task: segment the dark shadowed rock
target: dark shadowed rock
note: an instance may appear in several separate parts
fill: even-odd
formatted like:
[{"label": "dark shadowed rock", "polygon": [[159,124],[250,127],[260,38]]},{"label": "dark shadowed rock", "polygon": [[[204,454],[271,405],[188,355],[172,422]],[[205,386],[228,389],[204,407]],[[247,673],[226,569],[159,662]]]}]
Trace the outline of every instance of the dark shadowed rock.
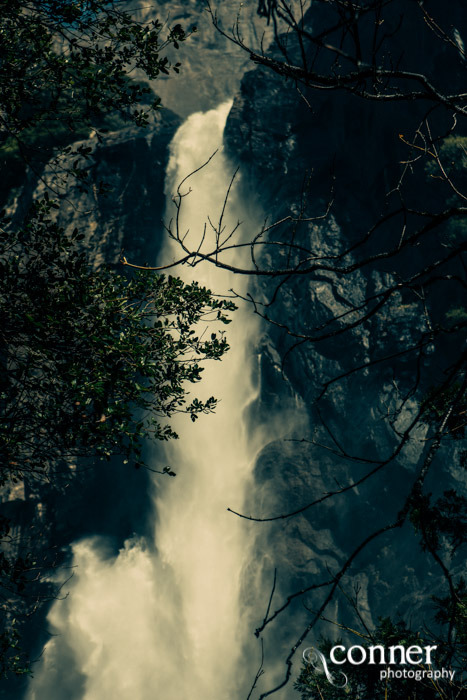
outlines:
[{"label": "dark shadowed rock", "polygon": [[[408,105],[405,111],[396,106],[363,102],[345,92],[295,90],[292,82],[260,67],[245,74],[227,122],[225,142],[233,162],[241,163],[243,175],[272,222],[298,213],[304,180],[309,175],[308,216],[323,214],[330,196],[331,180],[335,176],[335,201],[328,221],[304,224],[295,241],[323,255],[334,255],[359,239],[384,208],[384,196],[400,174],[404,151],[399,136],[423,110],[419,105]],[[301,344],[288,354],[296,340],[277,327],[270,328],[268,355],[282,371],[269,374],[257,404],[264,403],[262,415],[279,412],[282,391],[288,400],[294,393],[309,422],[302,420],[302,432],[295,430],[269,442],[258,457],[255,470],[259,496],[248,501],[245,512],[259,518],[286,515],[363,477],[373,465],[335,455],[342,447],[349,455],[369,460],[384,460],[395,446],[395,434],[383,417],[396,408],[399,389],[409,386],[417,372],[416,361],[404,355],[366,370],[365,365],[401,349],[427,329],[426,320],[415,305],[401,295],[394,295],[384,313],[342,335],[318,342]],[[275,568],[278,576],[272,611],[279,607],[287,596],[332,578],[363,539],[395,520],[409,492],[417,464],[426,446],[424,427],[394,461],[353,490],[330,498],[292,518],[258,525],[258,561],[263,568],[264,610],[258,611],[258,624],[267,606]],[[416,629],[431,612],[431,596],[446,590],[437,565],[420,548],[412,527],[406,525],[376,539],[356,558],[342,584],[347,595],[359,586],[359,606],[367,625],[376,625],[378,616],[404,616]],[[274,304],[266,309],[269,317],[302,335],[349,309],[393,280],[398,271],[384,265],[367,267],[348,279],[328,271],[292,278],[276,295]],[[395,3],[394,23],[402,22],[400,32],[395,35],[393,53],[407,69],[420,70],[432,67],[436,81],[446,75],[448,55],[441,41],[437,56],[432,55],[430,30],[414,38],[408,4]],[[326,595],[319,589],[297,598],[270,628],[274,646],[287,653],[305,624],[304,603],[311,610],[318,609]],[[447,446],[437,455],[433,475],[444,473],[442,485],[434,475],[426,485],[434,494],[450,488],[466,493],[466,475],[444,466],[455,461],[455,450]],[[352,613],[343,596],[338,596],[327,616],[352,627]],[[254,293],[260,300],[271,298],[278,282],[262,280],[254,283]],[[417,401],[409,401],[394,426],[401,431],[417,410]],[[363,369],[331,384],[324,400],[314,403],[323,383],[350,371],[356,365]],[[307,20],[315,26],[325,21],[326,4],[317,2],[317,16],[311,9]],[[272,269],[283,267],[283,258],[269,251],[262,261]],[[460,23],[466,17],[458,2],[452,12]],[[452,568],[461,571],[462,561],[458,557]],[[414,187],[410,193],[415,199],[421,195]],[[401,262],[410,267],[412,258]],[[325,634],[338,634],[326,627]]]}]

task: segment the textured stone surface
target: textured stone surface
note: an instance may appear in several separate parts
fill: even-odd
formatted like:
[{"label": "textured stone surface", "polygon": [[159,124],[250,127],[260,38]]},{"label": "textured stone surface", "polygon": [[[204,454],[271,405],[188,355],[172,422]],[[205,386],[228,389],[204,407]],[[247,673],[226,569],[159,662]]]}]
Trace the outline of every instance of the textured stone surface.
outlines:
[{"label": "textured stone surface", "polygon": [[[175,78],[158,78],[153,84],[153,88],[161,97],[164,104],[182,117],[186,117],[193,112],[210,110],[233,96],[238,89],[241,77],[250,62],[247,54],[241,51],[232,43],[228,41],[214,28],[204,0],[157,0],[149,4],[144,0],[139,1],[141,16],[145,20],[157,17],[166,22],[168,27],[179,23],[188,32],[192,26],[197,26],[197,31],[181,44],[179,50],[170,49],[167,54],[172,61],[181,63],[180,74]],[[241,34],[247,45],[259,46],[262,39],[267,47],[272,28],[266,28],[258,20],[255,0],[244,2],[237,0],[215,0],[209,4],[217,14],[221,25],[227,32],[234,26],[238,17]]]},{"label": "textured stone surface", "polygon": [[[336,179],[335,203],[328,221],[303,225],[298,240],[319,254],[335,254],[360,236],[379,213],[388,184],[396,177],[402,154],[399,136],[419,107],[410,107],[405,115],[390,105],[363,104],[347,94],[306,94],[311,110],[290,83],[260,67],[245,74],[227,123],[225,139],[232,160],[242,163],[243,174],[272,222],[299,211],[305,173],[311,174],[308,209],[315,214],[323,213],[330,192],[330,162]],[[331,386],[318,410],[314,402],[323,382],[400,349],[427,328],[418,306],[395,294],[384,313],[341,337],[315,343],[300,344],[291,354],[286,353],[294,341],[278,328],[270,328],[268,355],[286,375],[285,386],[279,372],[269,373],[262,401],[275,413],[284,387],[290,405],[295,393],[301,416],[281,438],[268,443],[257,459],[256,472],[260,497],[248,501],[246,513],[262,518],[289,513],[366,474],[372,466],[333,455],[341,446],[350,454],[367,459],[381,459],[390,454],[396,439],[384,417],[398,405],[397,391],[412,382],[416,364],[404,356],[351,375]],[[278,580],[272,610],[284,602],[286,596],[332,577],[364,538],[395,519],[409,491],[425,443],[423,429],[392,464],[352,491],[333,497],[293,518],[258,525],[258,561],[263,568],[264,608],[258,614],[258,623],[265,612],[275,568]],[[412,528],[407,525],[374,541],[357,557],[342,585],[351,597],[355,586],[359,586],[359,608],[368,625],[376,624],[378,616],[405,617],[417,630],[430,610],[431,595],[445,592],[439,569],[420,549]],[[383,265],[379,268],[368,266],[347,279],[329,271],[292,279],[282,288],[267,314],[293,331],[304,333],[354,305],[394,280],[395,271]],[[324,599],[322,589],[301,597],[271,625],[272,647],[288,652],[305,624],[304,603],[315,611]],[[455,451],[445,447],[438,455],[425,489],[436,494],[449,487],[466,492],[466,474],[445,466],[455,463]],[[344,596],[338,595],[327,615],[342,624],[356,624]],[[406,43],[405,61],[424,61],[425,36]],[[254,293],[263,300],[272,297],[274,282],[255,282]],[[412,417],[417,404],[410,400],[395,425],[400,431]],[[284,265],[284,257],[270,253],[263,256],[264,265],[277,269]],[[329,625],[321,628],[327,635],[341,634]],[[403,34],[411,27],[404,17]],[[461,557],[452,564],[461,571]]]}]

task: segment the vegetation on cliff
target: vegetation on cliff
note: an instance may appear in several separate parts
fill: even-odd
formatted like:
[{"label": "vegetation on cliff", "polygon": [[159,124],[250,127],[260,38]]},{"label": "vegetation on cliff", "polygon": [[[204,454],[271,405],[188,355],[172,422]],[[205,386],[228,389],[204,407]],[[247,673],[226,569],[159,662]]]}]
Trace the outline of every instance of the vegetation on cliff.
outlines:
[{"label": "vegetation on cliff", "polygon": [[[162,105],[145,81],[179,71],[179,63],[171,64],[164,53],[169,46],[175,48],[190,35],[179,25],[167,28],[157,19],[141,23],[136,11],[127,11],[121,3],[107,0],[9,0],[0,5],[0,139],[1,199],[5,207],[0,219],[0,457],[0,484],[5,495],[31,486],[35,479],[52,482],[59,476],[71,479],[76,469],[119,454],[128,465],[143,468],[142,445],[146,439],[166,440],[177,437],[168,420],[176,412],[186,412],[192,420],[215,409],[215,397],[203,401],[189,396],[188,386],[201,380],[204,360],[219,360],[229,346],[219,326],[230,322],[225,313],[235,308],[232,302],[214,299],[209,290],[162,275],[126,275],[104,265],[96,268],[92,250],[86,249],[86,231],[67,231],[58,224],[60,209],[72,186],[87,188],[89,147],[74,142],[92,135],[100,142],[110,128],[148,125]],[[0,534],[0,619],[1,625],[0,674],[22,674],[30,671],[28,656],[21,653],[19,640],[22,622],[36,610],[40,597],[54,595],[55,587],[39,585],[48,567],[53,567],[56,559],[42,555],[36,542],[2,516]],[[29,181],[38,187],[25,214],[15,207],[14,197]],[[198,321],[216,321],[216,329],[206,338],[195,329]],[[109,194],[108,183],[102,183],[96,196]],[[174,475],[168,466],[161,473]]]}]

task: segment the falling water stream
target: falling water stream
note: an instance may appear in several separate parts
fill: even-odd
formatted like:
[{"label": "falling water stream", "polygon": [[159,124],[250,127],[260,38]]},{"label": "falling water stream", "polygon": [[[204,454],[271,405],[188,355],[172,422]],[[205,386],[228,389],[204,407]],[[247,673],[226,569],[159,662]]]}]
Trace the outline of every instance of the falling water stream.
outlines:
[{"label": "falling water stream", "polygon": [[[239,309],[227,329],[231,349],[221,362],[210,361],[195,395],[205,398],[214,395],[220,399],[215,415],[203,416],[193,425],[185,415],[177,418],[176,427],[181,439],[168,445],[164,459],[177,472],[177,478],[158,477],[154,500],[154,543],[135,538],[126,542],[117,557],[106,555],[101,542],[96,537],[73,544],[74,575],[68,585],[69,597],[54,604],[48,617],[54,636],[44,649],[43,660],[27,693],[28,700],[159,700],[236,700],[247,695],[253,665],[258,661],[246,651],[251,632],[241,594],[247,584],[244,569],[252,552],[252,525],[227,512],[227,507],[241,509],[247,489],[251,488],[253,463],[257,446],[247,439],[243,418],[244,410],[255,397],[253,374],[255,357],[251,342],[259,333],[252,314]],[[177,184],[219,150],[208,166],[189,179],[183,191],[192,190],[183,200],[181,228],[198,237],[209,214],[211,220],[218,220],[233,169],[221,150],[222,135],[230,104],[224,104],[215,110],[190,116],[173,139],[167,175],[168,216]],[[210,264],[176,270],[188,282],[191,276],[217,293],[225,292],[234,284],[231,277]],[[239,196],[233,190],[223,223],[232,228],[243,215]],[[178,252],[169,241],[161,256],[166,261],[177,257]],[[154,467],[161,468],[160,450],[154,458]],[[236,290],[242,291],[243,280],[235,279]]]}]

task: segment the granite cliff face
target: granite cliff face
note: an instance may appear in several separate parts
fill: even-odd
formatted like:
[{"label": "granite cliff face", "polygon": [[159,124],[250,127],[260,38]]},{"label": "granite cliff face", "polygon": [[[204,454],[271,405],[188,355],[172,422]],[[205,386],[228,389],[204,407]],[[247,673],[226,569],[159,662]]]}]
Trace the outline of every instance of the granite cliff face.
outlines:
[{"label": "granite cliff face", "polygon": [[[364,235],[384,209],[384,197],[400,176],[404,152],[399,133],[405,133],[420,114],[420,106],[409,105],[404,111],[392,104],[367,103],[345,92],[296,90],[290,82],[262,67],[246,72],[226,125],[225,141],[233,161],[242,165],[242,172],[271,223],[289,216],[320,217],[334,200],[328,218],[281,228],[277,240],[294,235],[296,242],[322,255],[334,256]],[[314,343],[291,337],[281,328],[270,326],[262,354],[263,397],[281,396],[284,388],[281,372],[286,375],[287,395],[295,394],[301,425],[290,425],[286,440],[273,440],[260,453],[255,470],[263,498],[250,501],[244,511],[265,518],[294,511],[359,478],[369,470],[367,464],[338,456],[340,451],[369,460],[383,460],[396,445],[396,432],[404,429],[416,411],[417,401],[409,401],[393,426],[383,418],[396,408],[399,389],[408,390],[417,370],[414,359],[403,355],[373,366],[382,357],[396,353],[427,329],[418,305],[397,293],[381,314],[340,336]],[[277,586],[272,610],[277,609],[287,596],[330,578],[367,536],[393,521],[408,495],[424,446],[425,427],[421,426],[418,434],[390,465],[357,488],[324,501],[290,519],[258,525],[258,557],[264,569],[264,610],[277,568]],[[350,597],[357,586],[359,612],[370,627],[376,624],[379,616],[404,617],[416,628],[433,615],[429,596],[443,592],[445,583],[435,564],[420,549],[412,528],[408,524],[375,540],[355,559],[342,587]],[[328,271],[289,278],[266,311],[270,319],[303,336],[330,318],[347,312],[395,278],[399,271],[386,264],[369,265],[347,278]],[[303,603],[315,611],[326,597],[320,590],[297,598],[269,629],[283,660],[306,624]],[[448,61],[442,45],[437,55],[429,54],[426,35],[411,41],[411,17],[407,11],[393,55],[402,54],[402,64],[417,69],[431,65],[435,78],[440,81]],[[425,489],[436,494],[449,488],[465,494],[467,483],[465,473],[456,464],[456,448],[443,449]],[[338,594],[326,616],[348,626],[355,624],[347,601]],[[253,296],[262,301],[272,299],[278,281],[255,282]],[[323,383],[350,372],[356,365],[363,368],[330,385],[323,400],[316,404]],[[285,254],[264,253],[266,266],[283,268]],[[307,16],[314,28],[327,19],[320,16],[322,3]],[[315,629],[333,637],[342,634],[330,625]],[[267,420],[267,397],[256,412]],[[456,20],[462,27],[463,9],[456,5]],[[269,411],[278,412],[278,402],[269,400]],[[410,184],[410,196],[420,197],[415,185]],[[462,571],[462,558],[454,562],[454,570]],[[304,189],[307,197],[306,210],[302,209]],[[270,56],[281,59],[281,55],[271,50]],[[401,264],[411,265],[410,257]]]},{"label": "granite cliff face", "polygon": [[[180,74],[176,80],[160,78],[153,83],[153,88],[161,97],[164,105],[184,118],[194,112],[212,109],[233,95],[238,90],[241,78],[249,62],[249,57],[221,35],[213,25],[211,17],[203,0],[157,0],[149,5],[145,0],[140,0],[139,5],[142,19],[147,20],[157,16],[169,26],[173,26],[179,22],[187,32],[196,26],[196,31],[176,50],[170,50],[167,55],[175,62],[180,61],[182,65]],[[272,27],[265,28],[257,15],[257,2],[212,2],[212,11],[217,15],[221,26],[228,32],[238,21],[242,36],[248,44],[260,45],[261,39],[266,47],[272,37]]]},{"label": "granite cliff face", "polygon": [[91,266],[96,267],[103,264],[118,264],[122,247],[134,254],[140,254],[144,250],[154,258],[157,252],[165,203],[164,192],[165,169],[168,161],[168,145],[182,120],[167,109],[157,114],[153,124],[145,129],[130,127],[111,132],[99,141],[95,136],[73,144],[73,149],[84,148],[89,152],[87,158],[78,158],[79,167],[85,167],[89,172],[89,180],[81,185],[77,182],[65,189],[56,174],[56,166],[47,166],[38,178],[29,175],[27,187],[22,188],[10,206],[11,217],[20,220],[27,211],[33,198],[41,197],[49,185],[56,194],[60,207],[58,217],[59,224],[71,232],[76,227],[85,235],[83,246],[88,250]]}]

